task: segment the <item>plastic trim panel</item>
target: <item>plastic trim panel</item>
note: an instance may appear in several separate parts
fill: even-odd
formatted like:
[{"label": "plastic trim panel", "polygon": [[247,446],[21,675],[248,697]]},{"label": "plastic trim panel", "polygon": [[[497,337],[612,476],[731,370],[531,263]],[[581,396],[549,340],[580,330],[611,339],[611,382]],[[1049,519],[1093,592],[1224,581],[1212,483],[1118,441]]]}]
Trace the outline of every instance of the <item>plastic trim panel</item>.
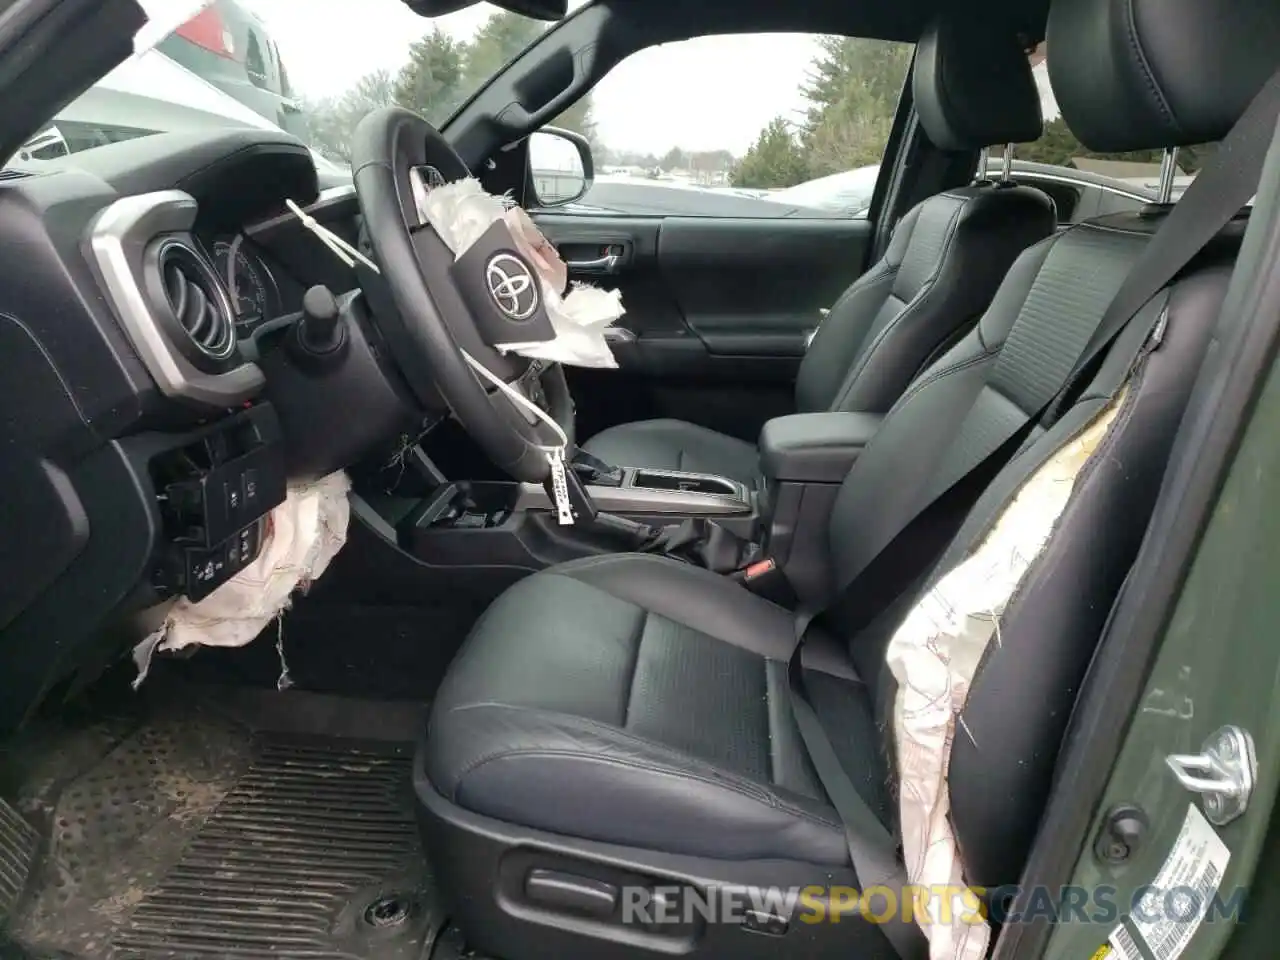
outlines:
[{"label": "plastic trim panel", "polygon": [[257,365],[247,362],[223,373],[202,372],[183,356],[181,348],[165,331],[149,305],[129,253],[165,232],[190,229],[196,219],[197,203],[187,192],[170,190],[125,197],[111,204],[96,217],[89,230],[88,249],[105,291],[128,338],[151,376],[165,396],[221,407],[232,407],[256,395],[266,381]]}]

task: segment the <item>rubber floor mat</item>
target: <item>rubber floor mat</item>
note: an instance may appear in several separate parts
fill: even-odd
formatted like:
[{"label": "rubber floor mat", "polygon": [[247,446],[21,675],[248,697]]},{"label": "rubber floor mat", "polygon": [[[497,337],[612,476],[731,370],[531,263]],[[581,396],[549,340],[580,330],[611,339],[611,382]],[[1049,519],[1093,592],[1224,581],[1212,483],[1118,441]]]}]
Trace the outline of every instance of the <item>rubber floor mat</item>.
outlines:
[{"label": "rubber floor mat", "polygon": [[[8,934],[34,955],[96,960],[169,960],[214,957],[230,960],[424,960],[440,922],[413,814],[410,744],[264,730],[195,699],[172,706],[59,730],[24,748],[0,755],[6,772],[21,769],[21,789],[11,788],[17,809],[45,837],[36,871],[12,916]],[[4,842],[0,835],[0,884],[4,884]],[[305,717],[307,703],[288,701]],[[368,728],[387,727],[368,716]]]},{"label": "rubber floor mat", "polygon": [[411,750],[393,745],[347,746],[343,742],[274,737],[259,737],[253,762],[191,842],[181,859],[139,903],[114,939],[114,955],[121,960],[209,956],[225,958],[364,958],[418,960],[427,954],[437,921],[413,813],[410,779]]},{"label": "rubber floor mat", "polygon": [[10,935],[36,950],[100,960],[110,954],[111,937],[140,901],[180,859],[185,848],[253,761],[251,732],[194,706],[178,714],[143,719],[141,715],[68,726],[11,753],[10,765],[24,767],[23,786],[15,795],[15,807],[48,838],[27,898],[20,903],[11,920]]},{"label": "rubber floor mat", "polygon": [[25,887],[34,861],[39,839],[38,832],[11,806],[0,798],[0,930],[5,927],[10,913],[16,904]]}]

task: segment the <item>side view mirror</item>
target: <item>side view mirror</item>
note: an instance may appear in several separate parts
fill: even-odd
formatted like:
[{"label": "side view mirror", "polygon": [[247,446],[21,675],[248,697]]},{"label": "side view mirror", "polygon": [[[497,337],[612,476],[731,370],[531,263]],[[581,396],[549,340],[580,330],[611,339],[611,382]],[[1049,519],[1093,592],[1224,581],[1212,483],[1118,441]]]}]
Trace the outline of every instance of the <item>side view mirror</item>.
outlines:
[{"label": "side view mirror", "polygon": [[564,205],[580,199],[590,189],[594,175],[592,154],[589,142],[580,134],[552,127],[544,127],[528,137],[528,178],[535,206],[544,208]]},{"label": "side view mirror", "polygon": [[19,153],[19,159],[24,160],[48,160],[69,155],[71,150],[60,130],[55,126],[51,126],[38,134],[23,145]]}]

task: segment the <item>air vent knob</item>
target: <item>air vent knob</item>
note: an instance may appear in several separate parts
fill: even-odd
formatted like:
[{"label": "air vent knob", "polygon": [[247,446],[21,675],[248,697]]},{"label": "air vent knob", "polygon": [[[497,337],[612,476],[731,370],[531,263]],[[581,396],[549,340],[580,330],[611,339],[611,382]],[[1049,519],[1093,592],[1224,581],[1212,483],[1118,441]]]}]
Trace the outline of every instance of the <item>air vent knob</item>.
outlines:
[{"label": "air vent knob", "polygon": [[340,323],[340,309],[336,298],[327,286],[317,285],[307,290],[303,299],[303,316],[299,322],[298,333],[299,345],[308,353],[315,355],[326,355],[338,350],[345,342],[345,333]]}]

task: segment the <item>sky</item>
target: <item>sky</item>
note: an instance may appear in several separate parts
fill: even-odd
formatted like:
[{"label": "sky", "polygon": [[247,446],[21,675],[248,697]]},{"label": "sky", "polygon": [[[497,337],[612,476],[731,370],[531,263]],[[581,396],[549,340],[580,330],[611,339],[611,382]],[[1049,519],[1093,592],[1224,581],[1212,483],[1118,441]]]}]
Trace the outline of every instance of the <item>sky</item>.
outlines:
[{"label": "sky", "polygon": [[[599,139],[611,149],[662,154],[675,145],[687,150],[727,149],[739,156],[746,152],[762,128],[777,115],[799,122],[807,106],[801,91],[817,48],[815,38],[809,35],[779,34],[708,37],[650,48],[619,64],[591,93]],[[266,23],[280,50],[294,87],[305,97],[315,99],[341,95],[366,74],[381,69],[397,70],[407,59],[408,47],[437,24],[461,41],[470,38],[497,8],[485,2],[432,21],[414,14],[401,0],[240,0]],[[1047,120],[1058,115],[1043,64],[1035,69]],[[176,11],[200,0],[146,0],[148,7],[164,8],[175,24],[185,18]],[[571,7],[578,7],[584,0],[571,0]]]},{"label": "sky", "polygon": [[[779,113],[798,120],[806,107],[800,89],[816,49],[814,37],[805,35],[758,35],[704,38],[647,49],[616,67],[592,93],[600,141],[613,149],[662,152],[675,145],[688,150],[728,149],[739,155],[749,147],[763,126]],[[364,75],[381,68],[396,69],[405,62],[409,45],[437,24],[459,39],[468,39],[496,8],[484,3],[432,21],[414,14],[401,0],[242,0],[266,23],[281,52],[293,84],[305,97],[318,98],[340,95]]]}]

